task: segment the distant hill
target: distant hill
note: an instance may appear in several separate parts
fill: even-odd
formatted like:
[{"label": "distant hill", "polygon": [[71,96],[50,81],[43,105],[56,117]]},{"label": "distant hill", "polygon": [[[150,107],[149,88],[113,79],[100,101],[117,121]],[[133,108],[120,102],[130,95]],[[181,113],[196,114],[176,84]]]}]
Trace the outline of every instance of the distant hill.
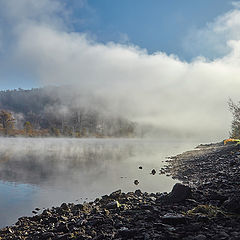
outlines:
[{"label": "distant hill", "polygon": [[15,120],[15,128],[22,129],[26,126],[26,122],[30,123],[31,127],[36,130],[45,130],[47,129],[50,135],[60,135],[77,137],[80,136],[134,136],[136,124],[125,118],[118,116],[114,116],[104,111],[104,103],[93,97],[86,98],[83,93],[72,92],[70,87],[46,87],[44,88],[37,88],[29,90],[22,90],[24,89],[0,91],[0,110],[5,110],[12,113]]}]

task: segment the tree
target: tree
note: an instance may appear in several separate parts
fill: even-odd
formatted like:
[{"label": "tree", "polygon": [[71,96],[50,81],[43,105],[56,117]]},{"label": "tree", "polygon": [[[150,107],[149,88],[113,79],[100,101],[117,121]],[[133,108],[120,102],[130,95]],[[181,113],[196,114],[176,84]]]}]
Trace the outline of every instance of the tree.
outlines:
[{"label": "tree", "polygon": [[[107,111],[102,111],[104,104],[100,99],[94,99],[93,104],[86,104],[84,95],[75,90],[69,95],[65,95],[66,89],[61,87],[46,87],[48,88],[43,88],[28,90],[22,90],[24,89],[0,91],[0,109],[8,109],[11,113],[5,111],[0,113],[6,117],[1,117],[0,128],[0,132],[6,134],[14,127],[11,134],[18,135],[27,135],[36,136],[40,135],[55,136],[84,137],[96,136],[100,137],[107,136],[123,137],[128,136],[133,136],[136,132],[136,125],[124,117],[108,114]],[[15,116],[15,122],[12,116],[7,116],[12,113]],[[24,121],[27,124],[23,127]],[[71,88],[67,88],[68,90],[72,90]]]},{"label": "tree", "polygon": [[230,137],[233,138],[240,138],[240,102],[236,103],[238,104],[234,103],[230,98],[228,102],[228,103],[230,111],[232,112],[233,116],[232,124],[231,129]]},{"label": "tree", "polygon": [[26,135],[31,135],[32,133],[32,129],[33,131],[31,123],[28,121],[27,120],[24,124],[24,128]]},{"label": "tree", "polygon": [[54,127],[52,127],[51,130],[52,135],[56,136],[57,137],[61,136],[60,135],[60,130],[58,128]]},{"label": "tree", "polygon": [[6,110],[1,110],[0,115],[0,122],[2,125],[4,132],[5,135],[9,135],[11,131],[14,127],[14,124],[15,120],[10,112],[4,111]]}]

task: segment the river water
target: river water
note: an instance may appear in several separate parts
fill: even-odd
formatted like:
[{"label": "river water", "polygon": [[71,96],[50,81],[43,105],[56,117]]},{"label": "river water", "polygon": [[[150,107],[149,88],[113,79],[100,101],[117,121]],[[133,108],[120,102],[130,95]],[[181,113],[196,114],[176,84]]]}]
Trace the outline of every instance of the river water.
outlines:
[{"label": "river water", "polygon": [[[31,216],[33,210],[37,207],[41,209],[46,208],[59,205],[64,202],[71,202],[76,203],[93,200],[97,197],[107,194],[119,189],[125,192],[139,190],[150,192],[169,192],[173,186],[177,181],[164,175],[159,175],[159,169],[165,165],[166,157],[180,153],[196,146],[197,142],[187,142],[133,139],[81,139],[41,138],[0,138],[0,228],[15,223],[20,216]],[[156,169],[157,173],[154,175],[150,174],[152,169]],[[139,184],[135,185],[133,180],[138,180]],[[142,169],[138,169],[141,165]]]}]

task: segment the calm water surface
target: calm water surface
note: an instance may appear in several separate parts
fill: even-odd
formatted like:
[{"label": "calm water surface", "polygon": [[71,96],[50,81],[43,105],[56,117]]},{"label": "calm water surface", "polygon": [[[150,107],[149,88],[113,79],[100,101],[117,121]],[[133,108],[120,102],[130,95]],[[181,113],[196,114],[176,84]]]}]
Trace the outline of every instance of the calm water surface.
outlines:
[{"label": "calm water surface", "polygon": [[[37,206],[41,209],[59,205],[64,202],[73,202],[75,203],[94,200],[95,198],[119,189],[125,192],[139,190],[150,192],[159,192],[170,191],[176,181],[171,178],[164,175],[159,175],[158,171],[165,163],[166,157],[180,153],[196,146],[196,142],[192,143],[154,140],[126,139],[62,139],[0,138],[0,228],[15,223],[20,216],[31,216],[33,211]],[[153,176],[150,173],[153,168],[157,170],[157,174]],[[137,186],[133,183],[136,178],[141,182]],[[144,168],[142,170],[138,169],[140,165]]]}]

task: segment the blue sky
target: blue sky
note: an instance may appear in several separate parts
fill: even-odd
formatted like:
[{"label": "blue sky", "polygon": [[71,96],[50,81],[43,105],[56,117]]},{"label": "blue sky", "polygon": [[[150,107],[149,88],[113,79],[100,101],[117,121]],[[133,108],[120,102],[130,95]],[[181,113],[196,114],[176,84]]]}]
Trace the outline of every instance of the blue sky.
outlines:
[{"label": "blue sky", "polygon": [[157,51],[162,51],[171,54],[177,54],[180,58],[188,60],[195,56],[188,52],[183,43],[186,37],[192,30],[205,27],[207,23],[212,21],[218,16],[232,9],[232,1],[226,0],[203,0],[199,1],[185,0],[181,1],[177,0],[162,1],[156,0],[118,0],[114,1],[110,0],[88,0],[86,7],[76,9],[73,17],[85,19],[82,23],[75,24],[74,30],[87,32],[95,36],[98,41],[104,42],[113,41],[120,42],[128,39],[128,42],[138,45],[142,48],[146,48],[151,53]]}]

